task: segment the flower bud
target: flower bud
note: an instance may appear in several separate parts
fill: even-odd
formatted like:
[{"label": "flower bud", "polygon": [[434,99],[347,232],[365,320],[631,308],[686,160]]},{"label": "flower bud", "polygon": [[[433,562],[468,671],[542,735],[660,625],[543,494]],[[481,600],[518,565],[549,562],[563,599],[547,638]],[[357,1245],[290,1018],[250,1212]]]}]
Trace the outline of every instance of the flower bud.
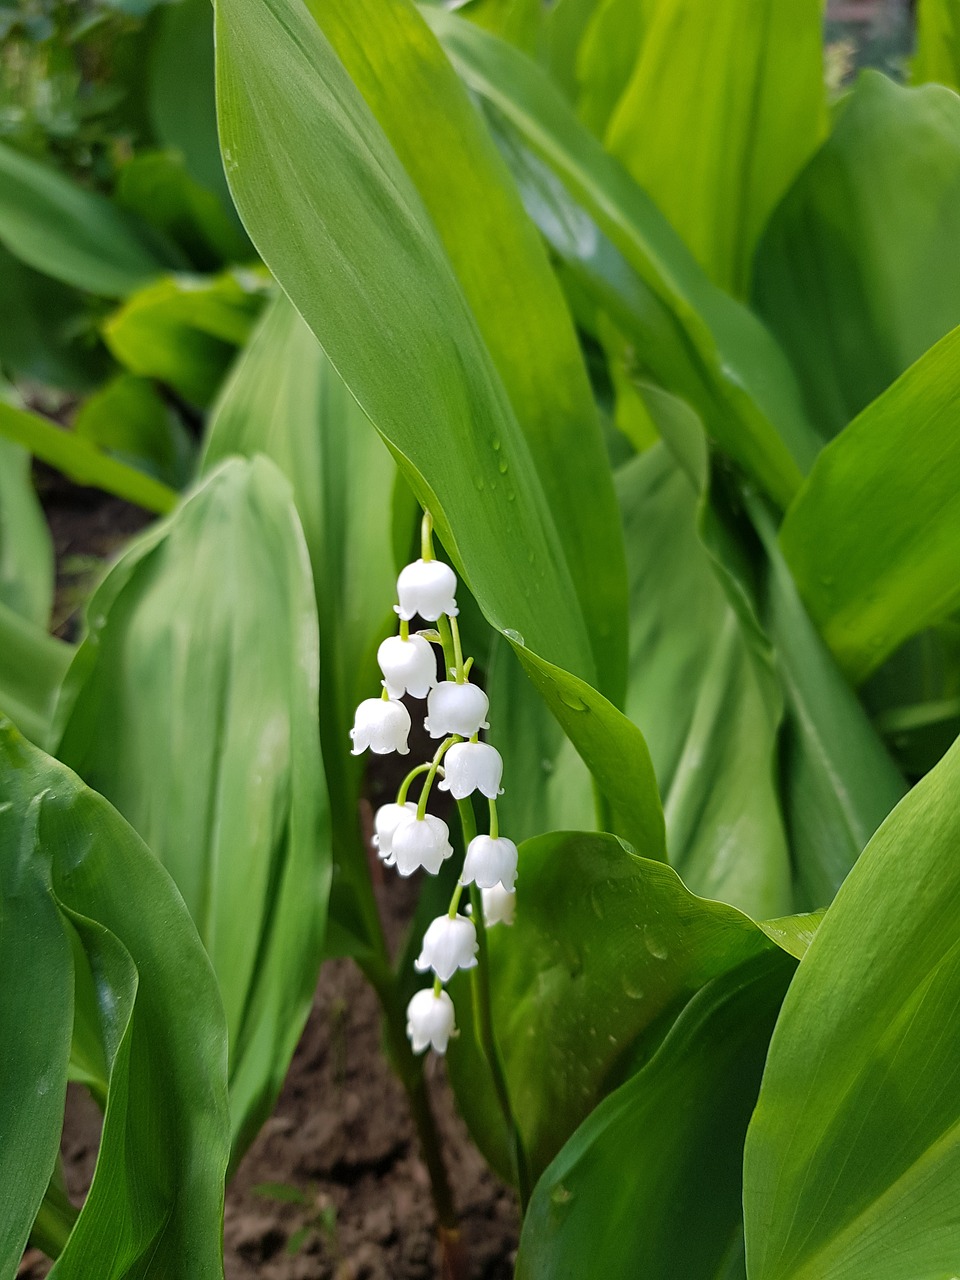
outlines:
[{"label": "flower bud", "polygon": [[450,1036],[456,1034],[453,1002],[446,991],[435,992],[432,988],[425,988],[415,994],[407,1005],[407,1033],[415,1053],[421,1053],[430,1045],[439,1054],[445,1053]]},{"label": "flower bud", "polygon": [[466,742],[453,744],[448,750],[444,758],[445,778],[439,785],[439,789],[449,791],[455,800],[465,799],[477,790],[490,799],[496,798],[502,791],[499,786],[502,774],[503,762],[499,752],[489,744]]},{"label": "flower bud", "polygon": [[486,718],[489,702],[485,692],[477,686],[466,682],[461,684],[447,680],[439,683],[429,692],[427,706],[428,714],[424,721],[424,726],[433,738],[444,738],[452,733],[468,739],[483,729],[489,728]]},{"label": "flower bud", "polygon": [[436,662],[433,648],[429,641],[418,635],[413,635],[405,639],[400,636],[392,636],[383,641],[379,647],[377,657],[384,679],[384,685],[391,699],[399,699],[405,694],[424,699],[432,687],[437,683]]},{"label": "flower bud", "polygon": [[475,925],[465,917],[444,915],[433,920],[427,929],[423,940],[421,953],[414,966],[421,973],[431,968],[442,982],[447,982],[458,969],[468,969],[476,966],[478,946]]},{"label": "flower bud", "polygon": [[352,755],[359,755],[369,747],[374,754],[387,754],[395,751],[402,755],[408,754],[407,738],[411,727],[410,715],[399,701],[381,699],[365,699],[356,709],[354,726],[350,733],[353,743]]},{"label": "flower bud", "polygon": [[484,921],[488,928],[500,923],[510,926],[514,923],[516,903],[516,892],[506,890],[499,884],[494,887],[482,890],[482,902]]},{"label": "flower bud", "polygon": [[404,568],[400,573],[397,584],[399,603],[395,609],[401,619],[410,620],[417,614],[427,621],[436,621],[444,614],[455,617],[458,613],[455,597],[457,578],[452,568],[443,562],[435,560],[427,561],[419,559]]},{"label": "flower bud", "polygon": [[375,831],[372,842],[382,860],[388,865],[392,865],[395,861],[392,848],[393,838],[399,826],[414,819],[418,808],[413,802],[408,801],[404,804],[390,803],[380,807],[377,811],[374,819]]},{"label": "flower bud", "polygon": [[449,840],[449,830],[446,823],[427,813],[422,819],[414,817],[411,821],[401,823],[394,831],[391,850],[399,873],[403,876],[408,876],[421,867],[432,874],[438,873],[442,862],[452,855],[453,850]]},{"label": "flower bud", "polygon": [[506,891],[512,891],[516,881],[518,861],[518,850],[513,841],[502,837],[494,838],[488,835],[478,835],[471,840],[467,849],[461,880],[464,885],[476,882],[481,889],[492,889],[500,883]]}]

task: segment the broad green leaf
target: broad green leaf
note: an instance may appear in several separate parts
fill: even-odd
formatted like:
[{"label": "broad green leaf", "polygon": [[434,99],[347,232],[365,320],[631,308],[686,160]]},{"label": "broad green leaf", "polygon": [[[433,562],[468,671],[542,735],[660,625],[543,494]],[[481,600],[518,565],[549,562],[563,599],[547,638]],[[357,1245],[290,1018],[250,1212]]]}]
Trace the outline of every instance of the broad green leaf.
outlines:
[{"label": "broad green leaf", "polygon": [[840,109],[833,133],[796,180],[770,222],[757,252],[753,294],[755,306],[784,346],[799,377],[812,419],[825,438],[834,435],[938,340],[960,323],[960,261],[952,249],[960,236],[960,99],[944,87],[901,88],[876,72],[865,72]]},{"label": "broad green leaf", "polygon": [[21,445],[37,458],[62,471],[79,484],[97,487],[151,511],[168,512],[177,500],[177,493],[164,484],[103,452],[74,432],[69,431],[40,416],[0,402],[0,435]]},{"label": "broad green leaf", "polygon": [[214,277],[177,276],[165,278],[136,293],[104,324],[103,335],[113,355],[133,373],[167,383],[193,403],[204,408],[214,397],[236,353],[235,349],[246,342],[262,304],[265,281],[258,275],[241,270]]},{"label": "broad green leaf", "polygon": [[[633,856],[614,837],[581,833],[555,833],[525,842],[521,848],[516,921],[513,928],[495,927],[488,932],[493,1014],[513,1106],[536,1178],[581,1122],[603,1098],[647,1062],[670,1024],[697,989],[775,945],[746,917],[732,907],[694,897],[669,867]],[[460,974],[450,986],[461,1027],[460,1039],[451,1043],[448,1058],[460,1108],[482,1152],[503,1172],[507,1171],[502,1123],[484,1085],[483,1054],[472,1035],[468,977]]]},{"label": "broad green leaf", "polygon": [[[362,94],[419,193],[442,242],[527,441],[573,579],[594,652],[598,688],[618,704],[622,701],[626,663],[626,574],[617,505],[594,400],[574,329],[539,235],[527,217],[510,175],[479,115],[433,35],[408,0],[311,0],[309,7]],[[503,484],[509,484],[509,459],[503,457]]]},{"label": "broad green leaf", "polygon": [[783,522],[780,538],[785,556],[805,602],[841,666],[853,680],[860,682],[908,637],[943,618],[960,604],[960,409],[960,327],[939,342],[825,448]]},{"label": "broad green leaf", "polygon": [[[804,416],[789,367],[771,338],[754,316],[712,285],[653,202],[584,128],[549,81],[523,55],[445,11],[431,10],[428,16],[460,74],[489,107],[494,127],[501,131],[508,158],[530,213],[566,265],[578,267],[591,287],[610,270],[620,274],[627,264],[627,280],[618,284],[626,291],[632,332],[654,378],[668,390],[688,399],[701,413],[712,437],[785,507],[816,451],[816,439]],[[626,333],[623,318],[613,315]]]},{"label": "broad green leaf", "polygon": [[84,401],[74,418],[73,429],[79,436],[127,461],[173,487],[184,486],[192,469],[194,446],[181,421],[166,403],[150,381],[128,373],[119,373]]},{"label": "broad green leaf", "polygon": [[230,1086],[234,1158],[239,1156],[274,1103],[311,1003],[322,947],[330,864],[328,816],[317,725],[318,623],[307,554],[288,485],[268,458],[226,461],[164,521],[133,545],[108,575],[88,605],[88,633],[69,672],[60,711],[62,758],[107,796],[141,834],[175,879],[218,975],[230,1039]]},{"label": "broad green leaf", "polygon": [[0,437],[0,602],[44,630],[48,624],[53,600],[54,572],[52,540],[33,485],[30,455],[23,449]]},{"label": "broad green leaf", "polygon": [[917,9],[917,46],[911,66],[911,80],[917,84],[937,82],[960,92],[960,6],[956,0],[920,0]]},{"label": "broad green leaf", "polygon": [[28,620],[0,600],[0,713],[10,718],[25,736],[43,748],[49,747],[53,713],[60,686],[73,654],[73,647],[47,634],[46,629]]},{"label": "broad green leaf", "polygon": [[291,484],[312,565],[320,628],[320,730],[331,809],[337,877],[330,912],[342,921],[351,908],[340,900],[345,876],[352,899],[366,914],[366,943],[380,934],[375,905],[370,894],[367,849],[359,834],[358,809],[363,762],[349,755],[349,734],[356,705],[380,687],[375,648],[394,624],[395,572],[392,550],[392,494],[397,469],[386,447],[372,429],[314,337],[285,295],[272,302],[236,365],[212,414],[203,463],[205,472],[231,454],[265,454],[277,464]]},{"label": "broad green leaf", "polygon": [[757,1108],[747,1136],[744,1195],[748,1269],[752,1280],[945,1280],[955,1274],[960,1248],[960,1034],[955,1014],[960,994],[956,920],[960,906],[960,804],[960,743],[902,801],[868,846],[828,911],[788,993],[773,1038]]},{"label": "broad green leaf", "polygon": [[710,982],[693,997],[652,1059],[592,1112],[540,1178],[524,1220],[516,1280],[556,1280],[560,1277],[603,1276],[605,1280],[727,1280],[743,1271],[741,1185],[743,1144],[774,1022],[794,967],[786,956],[769,953]]},{"label": "broad green leaf", "polygon": [[551,78],[571,101],[575,99],[577,91],[577,78],[576,69],[579,48],[598,5],[598,0],[558,0],[546,13],[544,21],[544,40],[543,59]]},{"label": "broad green leaf", "polygon": [[121,1280],[133,1276],[159,1280],[176,1275],[218,1280],[223,1276],[221,1253],[224,1177],[230,1148],[226,1088],[226,1033],[216,983],[184,905],[168,875],[118,814],[62,765],[25,743],[7,721],[0,726],[0,948],[4,961],[0,1078],[4,1100],[0,1168],[4,1213],[0,1217],[0,1271],[13,1275],[58,1155],[74,999],[74,971],[70,936],[77,937],[95,981],[95,1009],[109,1080],[99,1158],[87,1198],[65,1248],[50,1274],[56,1280]]},{"label": "broad green leaf", "polygon": [[654,5],[654,0],[599,0],[579,47],[576,65],[576,74],[579,87],[577,110],[580,120],[599,138],[603,138],[610,120],[631,78]]},{"label": "broad green leaf", "polygon": [[469,0],[461,7],[465,17],[482,29],[489,31],[530,54],[535,54],[541,41],[542,27],[547,12],[539,0]]},{"label": "broad green leaf", "polygon": [[104,297],[124,297],[178,263],[162,250],[148,228],[101,195],[79,187],[51,167],[0,144],[0,241],[17,257],[35,269],[62,282]]},{"label": "broad green leaf", "polygon": [[263,256],[315,333],[334,366],[389,446],[419,500],[434,513],[442,542],[492,625],[513,635],[524,664],[620,814],[631,841],[654,856],[662,854],[662,820],[648,756],[640,733],[585,681],[595,678],[591,648],[560,540],[524,435],[420,198],[353,83],[309,14],[290,0],[223,0],[218,11],[218,87],[222,143],[236,201]]},{"label": "broad green leaf", "polygon": [[636,65],[606,132],[606,145],[651,196],[715,282],[741,296],[748,293],[754,247],[772,211],[827,130],[822,59],[822,0],[721,0],[702,9],[683,0],[648,0],[646,26]]}]

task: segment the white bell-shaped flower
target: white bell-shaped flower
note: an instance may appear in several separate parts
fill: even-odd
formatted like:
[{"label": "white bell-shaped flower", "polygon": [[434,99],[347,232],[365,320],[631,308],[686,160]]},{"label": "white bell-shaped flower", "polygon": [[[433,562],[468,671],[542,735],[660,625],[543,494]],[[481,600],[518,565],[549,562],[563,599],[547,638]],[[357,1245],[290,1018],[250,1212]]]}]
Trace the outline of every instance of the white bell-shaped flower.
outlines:
[{"label": "white bell-shaped flower", "polygon": [[403,876],[408,876],[421,867],[432,874],[438,873],[442,862],[452,855],[453,850],[449,840],[449,830],[446,823],[432,815],[427,814],[421,819],[416,817],[411,821],[401,823],[394,831],[391,849],[398,871]]},{"label": "white bell-shaped flower", "polygon": [[446,991],[435,992],[432,988],[426,988],[414,994],[407,1007],[407,1033],[415,1053],[420,1053],[431,1046],[439,1054],[445,1053],[450,1037],[456,1033],[454,1008],[452,1000]]},{"label": "white bell-shaped flower", "polygon": [[416,803],[408,801],[403,804],[391,803],[382,806],[377,810],[374,821],[375,831],[372,842],[382,860],[388,865],[393,865],[395,860],[392,849],[393,839],[399,826],[415,819],[417,810]]},{"label": "white bell-shaped flower", "polygon": [[490,927],[500,923],[510,926],[514,923],[516,904],[516,892],[504,889],[502,885],[498,884],[493,887],[482,890],[482,905],[485,924]]},{"label": "white bell-shaped flower", "polygon": [[444,738],[452,733],[468,739],[483,729],[489,728],[486,717],[489,706],[488,698],[482,689],[468,682],[461,683],[445,680],[436,685],[429,693],[427,704],[428,713],[424,721],[424,726],[433,738]]},{"label": "white bell-shaped flower", "polygon": [[491,889],[500,883],[506,891],[512,891],[516,881],[518,861],[518,850],[514,842],[504,837],[493,837],[481,834],[473,838],[468,845],[461,880],[464,885],[475,882],[482,889]]},{"label": "white bell-shaped flower", "polygon": [[405,639],[399,635],[386,638],[379,647],[377,657],[384,679],[384,685],[391,699],[399,699],[405,694],[424,699],[432,687],[437,683],[436,660],[433,648],[429,641],[418,635],[412,635]]},{"label": "white bell-shaped flower", "polygon": [[486,743],[463,742],[455,744],[449,748],[444,757],[445,779],[439,783],[439,789],[449,791],[454,799],[464,799],[478,790],[490,800],[503,793],[500,784],[503,767],[503,761],[497,749]]},{"label": "white bell-shaped flower", "polygon": [[427,929],[423,939],[421,954],[415,963],[415,968],[421,972],[431,969],[442,982],[447,982],[458,969],[469,969],[477,965],[476,955],[478,948],[476,929],[472,921],[463,916],[444,915],[433,920]]},{"label": "white bell-shaped flower", "polygon": [[417,614],[427,621],[437,621],[443,613],[453,617],[458,614],[455,597],[457,582],[456,574],[450,566],[440,561],[419,559],[403,568],[396,583],[399,602],[395,609],[401,619],[410,620]]},{"label": "white bell-shaped flower", "polygon": [[410,715],[400,701],[380,699],[363,700],[356,710],[354,726],[350,733],[353,743],[352,755],[358,755],[368,748],[375,754],[388,754],[395,751],[402,755],[408,754],[407,738],[411,728]]}]

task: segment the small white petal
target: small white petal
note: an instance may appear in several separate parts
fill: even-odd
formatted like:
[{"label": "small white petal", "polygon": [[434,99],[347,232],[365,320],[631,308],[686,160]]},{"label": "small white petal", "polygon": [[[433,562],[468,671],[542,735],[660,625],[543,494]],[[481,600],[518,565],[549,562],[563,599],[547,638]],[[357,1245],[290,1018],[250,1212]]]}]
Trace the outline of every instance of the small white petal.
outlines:
[{"label": "small white petal", "polygon": [[491,888],[482,890],[482,902],[484,919],[488,928],[501,923],[509,926],[513,924],[515,916],[516,900],[516,892],[506,890],[500,884]]},{"label": "small white petal", "polygon": [[399,826],[393,836],[392,851],[399,873],[403,876],[409,876],[421,867],[432,874],[437,874],[443,861],[452,855],[453,850],[449,840],[449,830],[446,823],[427,813],[423,819],[416,818]]},{"label": "small white petal", "polygon": [[409,620],[417,615],[428,621],[436,621],[444,614],[455,617],[458,613],[455,597],[457,578],[450,566],[438,560],[426,561],[420,559],[402,569],[398,579],[397,590],[399,603],[395,608],[401,619]]},{"label": "small white petal", "polygon": [[426,988],[414,994],[407,1007],[407,1033],[415,1053],[421,1053],[430,1045],[439,1054],[445,1053],[450,1037],[456,1034],[454,1005],[446,991],[436,994],[432,988]]},{"label": "small white petal", "polygon": [[478,945],[474,923],[463,916],[444,915],[431,922],[424,936],[421,953],[414,966],[421,973],[431,968],[442,982],[447,982],[458,969],[468,969],[476,966]]},{"label": "small white petal", "polygon": [[375,831],[373,842],[380,858],[388,865],[393,865],[395,858],[392,850],[393,838],[399,826],[414,819],[416,815],[417,805],[407,800],[403,805],[392,803],[382,806],[378,809],[374,819]]},{"label": "small white petal", "polygon": [[398,635],[384,640],[378,648],[378,662],[384,677],[384,684],[390,697],[395,699],[407,694],[419,698],[426,697],[430,689],[437,683],[436,660],[433,648],[429,641],[418,635],[413,635],[405,639]]},{"label": "small white petal", "polygon": [[440,790],[448,790],[456,800],[464,799],[477,790],[490,799],[502,794],[500,783],[502,775],[503,763],[499,752],[489,744],[466,742],[455,744],[449,748],[444,757],[445,778],[439,785]]},{"label": "small white petal", "polygon": [[424,721],[424,725],[431,737],[440,738],[453,734],[469,738],[483,729],[489,728],[486,717],[489,706],[487,695],[479,687],[468,682],[460,684],[453,681],[442,681],[429,692],[427,705],[428,714]]},{"label": "small white petal", "polygon": [[358,755],[368,748],[375,754],[387,754],[393,752],[403,755],[408,754],[407,738],[411,728],[410,716],[405,707],[397,701],[380,699],[366,699],[356,708],[354,728],[349,732],[353,742],[352,755]]},{"label": "small white petal", "polygon": [[491,889],[500,884],[508,891],[512,891],[516,881],[518,861],[518,851],[514,842],[504,837],[493,838],[488,835],[478,835],[471,840],[467,850],[461,880],[464,885],[476,882],[481,889]]}]

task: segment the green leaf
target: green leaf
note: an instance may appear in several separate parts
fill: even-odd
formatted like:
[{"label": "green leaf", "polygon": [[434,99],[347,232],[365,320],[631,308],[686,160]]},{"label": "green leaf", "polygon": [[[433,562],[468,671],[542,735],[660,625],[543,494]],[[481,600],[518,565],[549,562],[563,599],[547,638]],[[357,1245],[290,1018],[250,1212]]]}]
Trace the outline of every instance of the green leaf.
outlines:
[{"label": "green leaf", "polygon": [[[493,1014],[512,1101],[535,1179],[598,1102],[648,1061],[677,1014],[699,988],[729,970],[773,949],[774,944],[746,917],[733,908],[693,896],[669,867],[633,856],[613,837],[580,833],[555,833],[524,842],[521,848],[516,921],[512,928],[496,927],[488,935]],[[480,1149],[501,1172],[509,1172],[502,1121],[484,1083],[486,1067],[470,1023],[469,977],[460,974],[450,985],[462,1033],[447,1053],[460,1108]]]},{"label": "green leaf", "polygon": [[160,250],[156,239],[142,223],[125,213],[105,197],[79,187],[53,169],[6,146],[0,144],[0,241],[17,257],[35,269],[62,282],[104,297],[123,297],[178,263]]},{"label": "green leaf", "polygon": [[[577,337],[539,235],[527,217],[504,162],[438,43],[408,0],[311,0],[308,7],[344,63],[421,197],[445,249],[528,444],[589,629],[599,689],[619,705],[623,697],[626,663],[626,574],[619,516],[598,417]],[[501,487],[511,484],[508,457],[500,462]]]},{"label": "green leaf", "polygon": [[249,272],[229,272],[216,277],[170,276],[139,291],[106,321],[102,333],[113,355],[133,373],[167,383],[193,403],[203,408],[213,399],[236,353],[235,348],[246,343],[261,306],[265,281]]},{"label": "green leaf", "polygon": [[79,436],[127,461],[173,487],[183,486],[188,478],[193,460],[194,446],[181,421],[165,403],[151,382],[131,374],[121,373],[110,380],[83,403],[74,418],[73,429]]},{"label": "green leaf", "polygon": [[911,68],[911,81],[916,84],[937,82],[960,92],[960,10],[956,0],[920,0],[917,9],[917,45]]},{"label": "green leaf", "polygon": [[960,327],[938,343],[824,449],[783,523],[780,538],[785,556],[809,610],[842,668],[859,683],[908,637],[944,617],[960,604],[960,451],[958,399],[960,392]]},{"label": "green leaf", "polygon": [[624,315],[612,315],[622,330],[632,334],[655,379],[668,390],[684,397],[701,413],[711,435],[783,506],[789,501],[816,450],[816,439],[803,414],[788,365],[767,332],[747,311],[711,284],[651,200],[583,127],[548,80],[521,54],[445,11],[430,10],[429,20],[461,75],[488,106],[495,126],[503,133],[507,156],[530,213],[566,265],[579,269],[588,287],[606,286],[605,273],[614,272],[614,292],[625,292]]},{"label": "green leaf", "polygon": [[218,86],[222,141],[235,197],[265,259],[319,339],[335,368],[385,439],[419,500],[434,513],[442,542],[491,624],[525,640],[516,645],[526,668],[629,827],[629,838],[656,857],[662,852],[662,823],[652,770],[640,733],[585,682],[595,676],[590,644],[557,529],[527,443],[427,212],[383,134],[316,24],[290,0],[224,0],[218,12]]},{"label": "green leaf", "polygon": [[576,63],[576,75],[579,88],[577,111],[581,121],[599,138],[603,138],[610,120],[631,78],[655,0],[599,0],[579,47]]},{"label": "green leaf", "polygon": [[52,540],[33,485],[30,456],[26,451],[7,440],[0,438],[0,602],[42,628],[46,628],[53,602],[54,572]]},{"label": "green leaf", "polygon": [[163,513],[170,510],[178,498],[176,492],[153,478],[104,453],[75,433],[64,429],[40,416],[0,402],[0,435],[25,447],[35,457],[62,471],[77,483],[100,488],[147,510]]},{"label": "green leaf", "polygon": [[88,605],[88,632],[68,675],[60,713],[60,756],[114,802],[168,869],[180,890],[218,975],[230,1039],[230,1088],[234,1159],[238,1158],[274,1102],[311,1004],[322,946],[330,866],[328,816],[317,725],[318,624],[307,555],[288,486],[269,459],[226,461],[165,520],[133,545],[108,575]]},{"label": "green leaf", "polygon": [[828,911],[788,993],[772,1042],[758,1105],[748,1134],[745,1162],[745,1209],[748,1270],[753,1280],[893,1280],[941,1280],[954,1274],[960,1247],[960,1115],[958,1081],[960,1038],[955,1012],[960,995],[956,920],[960,904],[960,863],[955,856],[960,836],[960,743],[901,803],[869,844]]},{"label": "green leaf", "polygon": [[602,1276],[607,1280],[722,1280],[739,1272],[727,1270],[742,1254],[741,1170],[743,1144],[774,1022],[794,967],[785,956],[769,953],[708,983],[694,996],[648,1064],[593,1111],[542,1175],[524,1219],[516,1280],[553,1280],[561,1276]]},{"label": "green leaf", "polygon": [[606,145],[651,196],[716,283],[741,296],[748,292],[754,247],[772,211],[827,130],[822,60],[822,0],[804,0],[785,5],[775,0],[724,0],[701,10],[681,0],[651,0],[645,7],[647,22],[635,68],[606,131]]},{"label": "green leaf", "polygon": [[799,377],[812,419],[823,436],[833,436],[938,340],[960,323],[960,261],[952,249],[960,235],[960,99],[944,87],[901,88],[876,72],[865,72],[841,107],[833,133],[798,178],[773,217],[757,252],[753,296],[755,306],[783,344]]},{"label": "green leaf", "polygon": [[224,1182],[229,1146],[226,1086],[226,1035],[216,983],[187,912],[169,877],[117,812],[60,764],[25,743],[8,722],[0,725],[0,946],[4,965],[3,1029],[0,1035],[0,1086],[6,1101],[0,1172],[5,1212],[0,1219],[0,1271],[13,1275],[54,1166],[59,1146],[74,1000],[70,933],[75,932],[95,980],[95,1014],[110,1075],[99,1158],[91,1187],[67,1245],[50,1274],[55,1280],[160,1278],[181,1275],[213,1280],[223,1277],[221,1247]]},{"label": "green leaf", "polygon": [[60,686],[73,654],[73,647],[47,634],[45,629],[29,621],[0,600],[0,713],[10,718],[25,736],[41,747],[49,747],[53,713]]}]

